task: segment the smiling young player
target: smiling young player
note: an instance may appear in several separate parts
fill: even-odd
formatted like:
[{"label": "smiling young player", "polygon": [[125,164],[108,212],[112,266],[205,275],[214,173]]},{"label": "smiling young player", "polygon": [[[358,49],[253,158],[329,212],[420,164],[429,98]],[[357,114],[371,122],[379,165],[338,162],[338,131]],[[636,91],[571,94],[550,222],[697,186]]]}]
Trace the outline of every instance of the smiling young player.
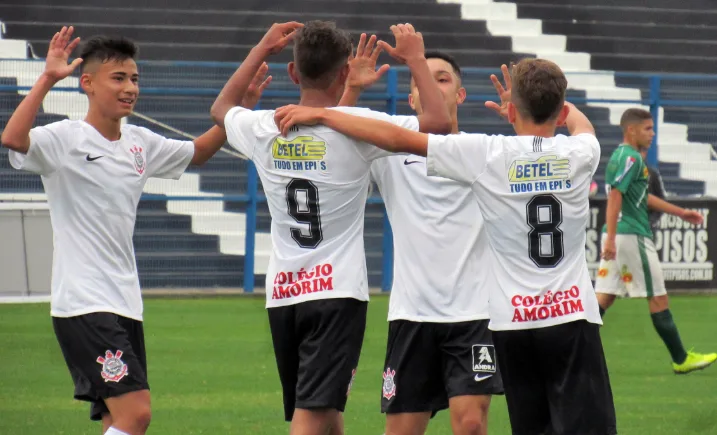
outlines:
[{"label": "smiling young player", "polygon": [[[227,137],[221,128],[213,127],[193,142],[167,139],[144,128],[122,124],[122,119],[131,114],[139,95],[139,76],[135,56],[138,48],[128,39],[97,36],[86,41],[78,58],[68,65],[69,56],[79,43],[79,38],[72,39],[73,27],[63,27],[51,41],[43,73],[10,118],[2,134],[2,145],[10,149],[9,158],[13,167],[40,174],[47,196],[54,235],[54,250],[51,299],[51,313],[55,333],[75,385],[75,399],[91,402],[90,418],[103,421],[103,433],[111,435],[143,435],[151,421],[150,399],[142,317],[143,307],[132,240],[138,202],[149,177],[178,179],[190,164],[202,164],[220,149]],[[84,120],[66,120],[39,127],[31,128],[44,98],[56,83],[69,76],[79,65],[81,69],[80,84],[89,99],[89,109]],[[267,82],[254,88],[257,95]]]}]

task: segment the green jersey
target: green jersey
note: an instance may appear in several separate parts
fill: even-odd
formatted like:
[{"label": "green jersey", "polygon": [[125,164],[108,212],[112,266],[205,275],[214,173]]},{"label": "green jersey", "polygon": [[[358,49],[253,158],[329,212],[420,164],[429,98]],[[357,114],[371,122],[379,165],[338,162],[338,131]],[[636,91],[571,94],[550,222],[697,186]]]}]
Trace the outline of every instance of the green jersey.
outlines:
[{"label": "green jersey", "polygon": [[[616,234],[633,234],[651,238],[652,234],[648,214],[647,202],[648,196],[648,185],[649,173],[647,167],[638,151],[626,144],[621,144],[612,154],[607,166],[605,183],[607,192],[614,188],[621,192],[623,196],[621,212],[618,218]],[[607,232],[607,224],[603,227],[603,232]]]}]

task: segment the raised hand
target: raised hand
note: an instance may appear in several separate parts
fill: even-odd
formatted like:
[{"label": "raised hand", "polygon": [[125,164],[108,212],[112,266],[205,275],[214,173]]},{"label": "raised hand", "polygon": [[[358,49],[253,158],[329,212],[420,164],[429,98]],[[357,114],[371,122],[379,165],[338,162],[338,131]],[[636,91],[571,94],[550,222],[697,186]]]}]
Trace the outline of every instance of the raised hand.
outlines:
[{"label": "raised hand", "polygon": [[295,125],[316,125],[321,121],[323,113],[327,109],[321,108],[317,108],[305,106],[291,105],[287,105],[276,110],[274,118],[275,122],[283,137],[287,137],[291,127]]},{"label": "raised hand", "polygon": [[70,42],[75,28],[71,25],[69,28],[65,26],[58,32],[53,37],[50,43],[46,60],[44,74],[55,82],[59,81],[69,76],[82,62],[81,58],[75,59],[72,63],[68,64],[69,57],[72,52],[80,42],[80,37],[76,38]]},{"label": "raised hand", "polygon": [[373,35],[367,40],[367,35],[362,32],[359,42],[357,46],[355,56],[353,53],[349,61],[349,73],[346,84],[349,87],[363,89],[371,85],[377,81],[389,70],[390,66],[386,63],[376,70],[376,63],[380,54],[383,50],[380,46],[376,44],[377,37]]},{"label": "raised hand", "polygon": [[511,100],[512,80],[508,67],[504,64],[501,67],[502,74],[504,79],[505,87],[501,84],[499,79],[493,73],[490,77],[497,92],[500,101],[500,105],[492,101],[485,101],[485,107],[495,111],[500,116],[508,120],[508,104]]},{"label": "raised hand", "polygon": [[379,41],[378,45],[392,57],[401,63],[407,64],[415,60],[420,60],[425,59],[425,49],[421,32],[416,32],[411,24],[407,23],[390,26],[390,28],[396,40],[396,48],[384,41]]},{"label": "raised hand", "polygon": [[267,32],[257,46],[263,50],[268,54],[276,54],[282,51],[293,39],[297,35],[296,31],[304,26],[302,23],[294,22],[288,22],[284,23],[275,23]]},{"label": "raised hand", "polygon": [[263,92],[272,80],[272,75],[266,76],[269,68],[266,62],[264,62],[255,75],[242,99],[241,106],[248,109],[253,109],[257,104],[261,97]]}]

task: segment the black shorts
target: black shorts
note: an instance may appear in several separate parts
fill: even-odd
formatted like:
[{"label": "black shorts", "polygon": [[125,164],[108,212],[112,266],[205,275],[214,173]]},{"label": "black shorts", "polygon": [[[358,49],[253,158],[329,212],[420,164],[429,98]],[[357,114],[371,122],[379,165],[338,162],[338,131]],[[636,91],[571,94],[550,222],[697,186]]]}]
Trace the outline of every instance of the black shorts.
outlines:
[{"label": "black shorts", "polygon": [[274,350],[283,391],[284,408],[286,421],[292,421],[294,409],[334,409],[344,411],[359,359],[365,330],[367,307],[367,302],[349,298],[338,298],[310,301],[288,306],[268,309],[269,320]]},{"label": "black shorts", "polygon": [[142,322],[106,312],[100,312],[65,318],[53,317],[53,327],[62,352],[75,386],[74,399],[91,402],[90,415],[91,420],[101,420],[103,414],[110,413],[103,400],[134,391],[148,390],[146,356]]},{"label": "black shorts", "polygon": [[513,435],[549,434],[554,435],[617,435],[615,412],[612,393],[598,325],[582,320],[539,329],[493,332],[497,355],[502,374]]},{"label": "black shorts", "polygon": [[500,372],[497,364],[491,331],[487,328],[489,320],[481,320],[452,323],[434,323],[397,320],[390,322],[383,378],[381,409],[384,413],[432,412],[434,416],[439,410],[448,408],[450,398],[465,395],[491,395],[504,393]]}]

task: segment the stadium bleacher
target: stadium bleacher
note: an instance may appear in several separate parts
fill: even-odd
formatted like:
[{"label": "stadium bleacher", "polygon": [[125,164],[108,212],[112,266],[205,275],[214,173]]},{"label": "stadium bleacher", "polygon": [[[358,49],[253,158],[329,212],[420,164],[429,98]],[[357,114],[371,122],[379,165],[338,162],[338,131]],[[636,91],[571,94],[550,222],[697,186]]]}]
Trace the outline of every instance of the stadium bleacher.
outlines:
[{"label": "stadium bleacher", "polygon": [[[82,38],[98,33],[120,33],[138,41],[142,63],[140,67],[143,92],[135,111],[196,136],[211,126],[208,111],[216,93],[240,61],[273,21],[329,19],[356,35],[363,31],[387,37],[389,24],[411,21],[424,35],[428,49],[441,49],[453,54],[464,67],[496,67],[528,55],[543,55],[537,47],[518,44],[519,38],[504,35],[513,30],[501,16],[491,18],[489,5],[506,8],[488,0],[466,0],[461,3],[438,3],[432,0],[308,1],[267,0],[257,1],[206,0],[199,11],[190,0],[127,0],[120,5],[100,6],[93,0],[27,0],[21,3],[0,5],[0,19],[4,24],[6,39],[27,40],[35,56],[44,56],[50,36],[63,24],[73,24]],[[565,49],[589,54],[588,67],[620,71],[705,72],[716,59],[709,56],[709,42],[717,33],[704,17],[681,22],[659,7],[689,7],[704,4],[703,0],[663,0],[649,11],[636,0],[602,2],[598,7],[585,0],[518,1],[516,19],[542,19],[542,33],[566,35]],[[146,287],[240,287],[243,279],[244,219],[245,204],[237,201],[156,201],[142,201],[137,218],[135,244],[142,285]],[[203,168],[192,168],[179,185],[147,184],[150,193],[211,196],[246,194],[246,162],[220,152]],[[366,246],[370,286],[381,285],[383,213],[381,204],[368,204],[366,218]],[[615,108],[597,104],[581,106],[595,125],[603,147],[603,161],[596,178],[601,186],[605,162],[622,137],[615,123]],[[466,103],[459,112],[462,131],[507,134],[513,131],[476,101]],[[709,142],[714,133],[704,122],[710,112],[684,108],[666,108],[663,121],[688,125],[689,141]],[[704,194],[706,184],[697,177],[685,180],[683,162],[672,159],[659,164],[668,192],[681,195]],[[0,192],[5,193],[39,193],[42,189],[39,178],[10,169],[5,150],[0,150]],[[270,244],[268,234],[270,219],[265,203],[260,203],[257,216],[256,285],[262,287]],[[494,91],[486,74],[466,74],[465,82],[469,95],[492,95]],[[645,78],[615,76],[614,84],[648,96],[649,86]],[[20,98],[17,92],[0,92],[0,126],[9,116]],[[635,26],[654,27],[653,34],[675,46],[660,52],[660,39],[635,39]],[[273,69],[272,90],[295,90],[282,69]],[[677,81],[663,85],[668,98],[683,99],[691,91]],[[142,118],[131,117],[128,122],[148,127],[170,137],[180,137]],[[261,102],[262,108],[274,108],[296,100],[284,97],[268,97]],[[572,86],[568,98],[594,98],[593,90]],[[43,113],[38,125],[64,118],[67,113]],[[400,94],[408,94],[408,77],[404,72],[399,79]],[[486,19],[466,19],[473,5],[486,6],[476,13]],[[361,104],[380,110],[386,109],[385,102],[364,100]],[[234,64],[180,64],[172,61],[234,62]],[[403,98],[396,106],[399,114],[411,113]],[[290,59],[289,50],[271,59],[279,64]],[[0,77],[0,85],[17,85],[16,77]],[[704,28],[686,31],[679,26],[704,22]],[[191,95],[176,90],[189,88],[207,91]],[[684,46],[681,57],[664,55]],[[581,82],[582,77],[569,75],[569,81]],[[566,65],[568,72],[581,69]],[[175,88],[170,93],[156,88]],[[385,83],[375,90],[384,91]]]}]

